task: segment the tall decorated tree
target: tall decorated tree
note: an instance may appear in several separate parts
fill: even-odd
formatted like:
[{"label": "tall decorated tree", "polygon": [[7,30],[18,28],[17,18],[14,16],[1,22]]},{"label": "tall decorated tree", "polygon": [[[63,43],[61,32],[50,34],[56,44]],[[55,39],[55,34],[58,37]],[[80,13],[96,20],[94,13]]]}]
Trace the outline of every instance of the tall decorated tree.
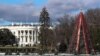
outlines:
[{"label": "tall decorated tree", "polygon": [[44,7],[41,12],[40,15],[40,20],[39,21],[42,25],[41,26],[48,28],[50,27],[50,19],[49,14],[45,7]]},{"label": "tall decorated tree", "polygon": [[50,21],[49,13],[47,11],[45,7],[44,7],[40,13],[40,17],[39,21],[41,24],[39,36],[41,46],[42,52],[44,49],[45,51],[47,47],[49,43],[48,44],[49,40],[48,42],[49,37],[49,33]]}]

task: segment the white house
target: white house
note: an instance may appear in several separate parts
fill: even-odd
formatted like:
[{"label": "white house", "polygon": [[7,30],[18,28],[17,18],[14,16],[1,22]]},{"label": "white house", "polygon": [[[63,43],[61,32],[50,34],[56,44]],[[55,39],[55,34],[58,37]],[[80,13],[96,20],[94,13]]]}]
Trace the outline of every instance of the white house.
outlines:
[{"label": "white house", "polygon": [[35,44],[39,44],[40,42],[38,39],[38,34],[40,25],[38,24],[33,24],[35,23],[27,24],[18,23],[10,25],[0,26],[0,29],[5,28],[9,29],[16,37],[18,41],[18,46],[23,46],[23,47],[27,45],[32,46]]}]

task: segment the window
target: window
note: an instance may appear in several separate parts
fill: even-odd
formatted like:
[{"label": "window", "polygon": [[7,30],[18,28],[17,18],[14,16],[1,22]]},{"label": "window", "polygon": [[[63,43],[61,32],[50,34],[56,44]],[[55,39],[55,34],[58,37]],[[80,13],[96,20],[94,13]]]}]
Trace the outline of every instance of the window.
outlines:
[{"label": "window", "polygon": [[32,38],[30,35],[29,39],[30,37],[30,43]]},{"label": "window", "polygon": [[18,31],[18,35],[20,35],[20,31]]},{"label": "window", "polygon": [[34,36],[34,32],[33,30],[33,34]]},{"label": "window", "polygon": [[23,29],[21,32],[23,36]]},{"label": "window", "polygon": [[29,31],[25,30],[26,35],[29,33],[27,32]]},{"label": "window", "polygon": [[33,42],[34,40],[34,35],[33,37]]},{"label": "window", "polygon": [[20,39],[20,38],[18,38],[17,40],[19,43]]},{"label": "window", "polygon": [[33,42],[34,40],[34,30],[33,32]]},{"label": "window", "polygon": [[30,36],[32,33],[31,29],[29,32]]},{"label": "window", "polygon": [[23,43],[23,36],[21,36],[22,40]]},{"label": "window", "polygon": [[27,41],[27,35],[26,37],[26,43]]},{"label": "window", "polygon": [[23,47],[23,44],[21,44],[21,47]]},{"label": "window", "polygon": [[15,32],[12,33],[15,34]]}]

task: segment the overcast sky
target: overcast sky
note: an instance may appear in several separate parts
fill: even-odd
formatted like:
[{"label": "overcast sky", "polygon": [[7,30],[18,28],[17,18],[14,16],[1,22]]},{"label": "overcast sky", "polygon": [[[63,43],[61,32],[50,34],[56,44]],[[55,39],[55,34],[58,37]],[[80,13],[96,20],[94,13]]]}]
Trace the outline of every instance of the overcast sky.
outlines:
[{"label": "overcast sky", "polygon": [[51,16],[52,20],[56,20],[54,19],[62,16],[65,14],[75,14],[79,13],[80,9],[84,9],[82,10],[85,11],[88,9],[93,8],[100,8],[100,0],[0,0],[0,24],[7,24],[13,22],[34,22],[38,21],[40,12],[42,11],[40,10],[44,7],[47,7],[48,12],[50,13],[50,18]]}]

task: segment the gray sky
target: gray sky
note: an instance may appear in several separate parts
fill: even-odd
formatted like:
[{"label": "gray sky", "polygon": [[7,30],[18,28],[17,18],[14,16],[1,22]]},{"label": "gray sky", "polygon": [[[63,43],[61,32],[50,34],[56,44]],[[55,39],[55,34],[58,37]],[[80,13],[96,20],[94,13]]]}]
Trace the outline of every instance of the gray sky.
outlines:
[{"label": "gray sky", "polygon": [[80,9],[84,9],[82,10],[85,11],[88,9],[93,8],[100,8],[100,0],[0,0],[0,22],[1,22],[0,24],[7,24],[11,22],[26,22],[27,19],[27,22],[34,22],[38,21],[40,12],[41,10],[44,6],[47,7],[48,12],[50,13],[50,18],[51,16],[52,20],[57,20],[54,18],[58,18],[64,15],[65,14],[71,14],[69,15],[78,14],[80,11]]}]

